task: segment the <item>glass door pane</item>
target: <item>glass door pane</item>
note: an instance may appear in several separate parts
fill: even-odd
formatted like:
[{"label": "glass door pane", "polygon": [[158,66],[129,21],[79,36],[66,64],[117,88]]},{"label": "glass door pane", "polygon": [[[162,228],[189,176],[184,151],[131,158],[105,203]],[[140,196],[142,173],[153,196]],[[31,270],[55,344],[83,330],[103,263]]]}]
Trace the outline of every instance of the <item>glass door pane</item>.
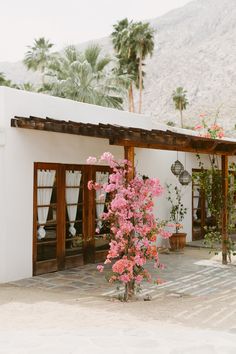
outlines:
[{"label": "glass door pane", "polygon": [[193,182],[193,197],[192,195],[193,201],[193,211],[192,209],[193,215],[193,240],[200,239],[201,237],[202,230],[201,223],[201,193],[200,188],[197,184],[196,186]]},{"label": "glass door pane", "polygon": [[83,218],[84,194],[83,175],[82,171],[76,170],[66,170],[66,184],[65,188],[66,202],[66,226],[65,249],[65,255],[68,256],[74,255],[78,255],[83,253]]},{"label": "glass door pane", "polygon": [[[98,253],[100,252],[103,253],[107,251],[109,247],[109,233],[110,231],[108,227],[104,222],[103,224],[101,217],[103,213],[107,211],[108,195],[101,190],[97,190],[95,193],[95,227],[94,225],[95,233],[94,237],[95,243],[95,252]],[[101,171],[96,171],[96,182],[100,184],[103,184],[108,182],[109,174],[109,172],[105,169]]]},{"label": "glass door pane", "polygon": [[36,261],[43,261],[47,260],[56,259],[57,255],[57,189],[56,170],[50,169],[38,169],[37,172],[37,257]]}]

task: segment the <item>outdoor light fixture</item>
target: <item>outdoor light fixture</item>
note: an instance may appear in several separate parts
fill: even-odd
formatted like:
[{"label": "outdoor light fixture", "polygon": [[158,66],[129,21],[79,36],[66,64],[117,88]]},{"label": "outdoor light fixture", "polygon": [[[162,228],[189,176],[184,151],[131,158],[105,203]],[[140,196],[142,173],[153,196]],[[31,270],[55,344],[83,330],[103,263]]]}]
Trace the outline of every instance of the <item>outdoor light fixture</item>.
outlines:
[{"label": "outdoor light fixture", "polygon": [[172,173],[176,176],[179,176],[184,169],[184,167],[182,163],[178,160],[178,151],[177,153],[177,160],[171,165],[171,169]]},{"label": "outdoor light fixture", "polygon": [[179,176],[179,181],[181,185],[187,185],[192,181],[192,177],[191,176],[187,170],[185,170],[181,172]]},{"label": "outdoor light fixture", "polygon": [[183,169],[179,175],[179,181],[181,185],[185,185],[185,186],[189,184],[190,182],[191,184],[192,178],[188,171],[185,169],[186,167],[186,152],[185,154],[185,168],[184,167]]}]

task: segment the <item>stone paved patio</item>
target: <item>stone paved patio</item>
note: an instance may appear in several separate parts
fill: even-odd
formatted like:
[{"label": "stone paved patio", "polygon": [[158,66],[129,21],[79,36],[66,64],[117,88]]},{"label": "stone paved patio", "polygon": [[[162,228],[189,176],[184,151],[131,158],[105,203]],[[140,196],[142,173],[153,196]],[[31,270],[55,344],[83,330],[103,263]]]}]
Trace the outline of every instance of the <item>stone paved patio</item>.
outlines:
[{"label": "stone paved patio", "polygon": [[[208,250],[204,249],[199,250],[189,247],[185,249],[184,254],[179,253],[161,254],[160,257],[161,262],[165,264],[165,270],[154,270],[151,265],[147,265],[154,279],[160,278],[164,283],[160,285],[156,285],[152,283],[148,283],[144,284],[141,296],[149,295],[154,299],[164,294],[171,296],[193,296],[202,297],[206,295],[214,294],[214,296],[223,292],[230,292],[231,297],[235,296],[236,301],[236,267],[232,266],[221,266],[221,264],[212,264],[207,261],[210,257]],[[9,283],[9,285],[19,287],[32,287],[53,292],[67,292],[79,296],[113,297],[119,294],[122,290],[117,290],[114,285],[108,284],[104,278],[105,275],[98,272],[94,263],[88,265],[71,269],[42,275]]]},{"label": "stone paved patio", "polygon": [[[160,255],[160,259],[166,266],[164,270],[159,270],[154,276],[163,279],[163,284],[157,286],[152,283],[144,285],[142,292],[139,296],[139,301],[124,305],[116,300],[120,292],[115,286],[107,283],[104,278],[104,274],[99,273],[96,269],[96,265],[92,264],[69,270],[52,273],[18,281],[0,285],[1,294],[0,299],[2,304],[10,307],[11,301],[18,302],[15,309],[24,306],[19,304],[32,302],[32,312],[39,305],[45,308],[52,306],[75,306],[76,311],[83,308],[98,314],[101,308],[112,318],[128,313],[134,318],[138,315],[139,320],[158,321],[168,322],[183,326],[187,326],[205,329],[223,330],[236,335],[236,267],[232,265],[223,266],[218,262],[208,261],[211,257],[206,249],[199,249],[187,247],[183,254],[170,253]],[[148,294],[152,300],[145,303],[141,302]],[[15,310],[12,310],[15,317]]]}]

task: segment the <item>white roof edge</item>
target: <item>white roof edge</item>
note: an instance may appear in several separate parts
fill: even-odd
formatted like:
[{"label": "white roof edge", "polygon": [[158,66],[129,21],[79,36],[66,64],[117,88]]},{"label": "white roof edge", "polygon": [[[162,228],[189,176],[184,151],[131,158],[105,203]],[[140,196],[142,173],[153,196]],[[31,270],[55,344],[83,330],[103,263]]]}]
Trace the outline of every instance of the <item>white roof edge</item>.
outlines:
[{"label": "white roof edge", "polygon": [[[126,127],[139,128],[149,130],[155,129],[163,131],[170,131],[191,136],[199,136],[198,132],[191,130],[178,127],[174,127],[155,121],[152,116],[125,111],[118,110],[113,108],[104,107],[80,102],[44,94],[20,90],[3,86],[0,86],[0,94],[7,104],[9,113],[8,120],[16,116],[28,117],[30,115],[43,118],[47,116],[54,119],[63,120],[70,120],[83,123],[99,124],[99,123],[115,125],[115,124]],[[232,142],[236,142],[236,139],[225,137],[219,140]]]}]

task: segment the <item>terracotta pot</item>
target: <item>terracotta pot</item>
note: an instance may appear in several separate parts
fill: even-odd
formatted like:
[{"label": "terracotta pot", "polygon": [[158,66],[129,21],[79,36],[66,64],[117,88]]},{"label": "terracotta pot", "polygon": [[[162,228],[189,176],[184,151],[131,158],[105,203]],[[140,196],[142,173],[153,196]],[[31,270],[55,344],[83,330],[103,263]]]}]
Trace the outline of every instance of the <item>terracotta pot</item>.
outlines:
[{"label": "terracotta pot", "polygon": [[183,250],[186,244],[186,233],[173,233],[171,237],[169,239],[172,252],[173,251],[179,251]]}]

